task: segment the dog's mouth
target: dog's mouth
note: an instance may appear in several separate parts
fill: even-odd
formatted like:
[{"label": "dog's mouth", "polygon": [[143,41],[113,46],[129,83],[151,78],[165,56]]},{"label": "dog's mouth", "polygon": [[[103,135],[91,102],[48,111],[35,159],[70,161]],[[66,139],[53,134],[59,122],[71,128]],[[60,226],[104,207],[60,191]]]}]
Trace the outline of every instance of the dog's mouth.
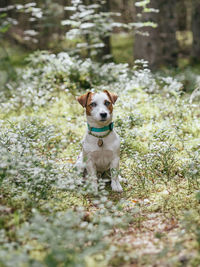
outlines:
[{"label": "dog's mouth", "polygon": [[100,121],[105,122],[103,121],[107,121],[107,119],[101,119]]}]

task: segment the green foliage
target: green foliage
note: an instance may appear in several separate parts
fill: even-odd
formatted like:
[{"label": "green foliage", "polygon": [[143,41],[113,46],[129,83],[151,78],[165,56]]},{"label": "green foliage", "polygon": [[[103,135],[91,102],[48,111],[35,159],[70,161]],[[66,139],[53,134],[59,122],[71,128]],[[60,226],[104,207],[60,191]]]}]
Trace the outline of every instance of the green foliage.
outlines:
[{"label": "green foliage", "polygon": [[[42,11],[39,7],[35,7],[37,6],[36,2],[32,2],[23,5],[21,4],[8,5],[3,8],[0,8],[0,39],[4,37],[5,33],[7,32],[9,28],[18,24],[18,20],[13,17],[14,13],[18,13],[18,12],[23,14],[24,13],[29,14],[29,20],[31,21],[35,21],[41,18],[42,16]],[[25,31],[24,32],[24,39],[28,41],[38,41],[33,37],[38,34],[37,33],[35,30],[31,29],[32,30],[28,29]],[[9,13],[12,9],[12,18],[9,14]]]},{"label": "green foliage", "polygon": [[147,7],[147,5],[149,5],[151,1],[149,0],[139,0],[141,1],[136,1],[135,4],[135,6],[140,7],[144,10],[141,10],[145,13],[156,12],[156,13],[160,11],[159,10]]},{"label": "green foliage", "polygon": [[[89,215],[87,211],[82,208],[78,208],[74,211],[69,209],[67,212],[58,212],[47,217],[40,214],[33,209],[33,217],[30,223],[25,223],[17,233],[18,242],[9,246],[9,247],[4,246],[0,253],[0,260],[8,266],[21,266],[26,263],[29,266],[58,266],[61,264],[64,266],[87,266],[87,261],[93,258],[93,262],[95,265],[95,255],[102,253],[110,253],[105,251],[109,246],[109,241],[105,239],[113,232],[113,227],[126,224],[127,219],[123,217],[120,218],[118,208],[114,208],[112,214],[108,212],[108,205],[106,205],[106,198],[104,197],[99,202],[101,205],[101,211],[94,212],[94,215]],[[37,259],[31,256],[38,249],[42,252],[43,256]],[[21,242],[28,245],[21,247]],[[105,258],[103,256],[104,262],[105,264]],[[98,203],[96,200],[96,206]],[[7,253],[9,248],[9,254]]]},{"label": "green foliage", "polygon": [[6,13],[2,13],[1,15],[0,13],[0,32],[1,34],[5,34],[8,30],[10,26],[10,24],[7,18],[7,14]]},{"label": "green foliage", "polygon": [[[9,130],[2,126],[0,139],[1,155],[0,173],[1,193],[8,192],[14,197],[28,193],[27,194],[32,197],[37,201],[41,198],[46,198],[47,193],[55,182],[59,174],[56,170],[51,158],[52,156],[48,150],[52,141],[55,143],[55,134],[52,128],[41,125],[41,122],[34,119],[29,119],[29,120],[17,125],[10,124]],[[55,147],[54,149],[54,155],[55,153]]]},{"label": "green foliage", "polygon": [[[196,66],[192,66],[194,67],[188,66],[187,67],[180,69],[167,69],[162,72],[159,72],[159,75],[166,76],[174,77],[177,81],[181,82],[183,86],[183,91],[188,92],[195,92],[194,99],[195,97],[195,101],[199,99],[199,78],[200,80],[199,71],[199,67],[198,65]],[[196,89],[196,93],[195,91]]]},{"label": "green foliage", "polygon": [[[37,7],[35,2],[31,2],[23,5],[21,4],[8,5],[0,9],[0,54],[1,52],[0,61],[0,66],[1,64],[0,71],[1,71],[0,76],[5,76],[2,78],[0,78],[0,88],[2,91],[1,87],[6,87],[8,82],[12,81],[16,81],[17,76],[17,72],[14,66],[15,65],[14,58],[16,56],[10,55],[8,50],[8,46],[5,41],[8,30],[18,25],[19,23],[18,19],[16,15],[20,13],[23,14],[29,14],[29,21],[34,21],[38,20],[42,17],[42,13],[41,9]],[[22,43],[28,43],[37,42],[37,39],[34,37],[39,33],[33,29],[22,29],[23,37],[18,37]],[[11,11],[12,17],[10,14]]]},{"label": "green foliage", "polygon": [[[57,55],[47,53],[49,52],[36,52],[28,57],[29,66],[19,73],[18,74],[18,84],[16,88],[16,83],[10,83],[4,92],[2,92],[2,97],[5,101],[0,106],[5,110],[12,110],[20,108],[32,107],[36,109],[41,106],[45,105],[49,102],[53,103],[57,99],[56,95],[60,92],[70,92],[74,94],[78,91],[83,90],[99,90],[106,89],[118,91],[131,91],[136,89],[139,90],[143,89],[151,93],[154,93],[160,89],[160,86],[164,87],[164,93],[177,95],[182,88],[182,84],[171,78],[155,77],[147,67],[147,63],[142,61],[136,61],[134,69],[129,69],[127,64],[120,64],[108,63],[102,64],[93,62],[89,59],[82,60],[82,59],[70,56],[66,53],[62,52]],[[7,96],[10,96],[8,102],[6,99]],[[165,82],[165,86],[163,86],[163,82]],[[141,65],[146,68],[141,68]]]},{"label": "green foliage", "polygon": [[[100,1],[94,4],[86,5],[81,1],[72,1],[72,6],[64,8],[67,10],[74,12],[68,20],[63,20],[61,25],[70,25],[72,29],[67,32],[66,37],[69,39],[79,39],[82,41],[77,44],[75,52],[79,52],[83,49],[87,49],[88,53],[88,56],[97,56],[100,52],[98,51],[105,46],[105,38],[111,35],[112,32],[115,27],[125,27],[125,25],[121,23],[114,22],[113,17],[116,16],[120,16],[120,13],[109,12],[106,6],[106,2]],[[107,54],[103,56],[108,56]]]},{"label": "green foliage", "polygon": [[[156,250],[153,258],[140,248],[141,254],[146,256],[140,258],[134,242],[138,232],[142,238],[145,221],[148,225],[149,216],[165,216],[165,220],[171,218],[180,221],[185,210],[196,209],[199,198],[199,114],[198,103],[182,93],[182,84],[175,79],[152,74],[145,61],[136,61],[134,67],[130,68],[125,64],[108,63],[104,64],[95,63],[90,58],[85,60],[62,53],[56,55],[45,52],[37,52],[28,57],[29,65],[19,73],[19,84],[9,83],[9,92],[2,92],[0,136],[0,175],[1,181],[0,197],[1,225],[0,238],[0,260],[2,266],[116,266],[135,263],[148,266],[167,259],[165,255],[169,255],[167,263],[171,264],[170,257],[175,252],[165,248],[167,231],[155,229],[155,239],[162,244],[163,250]],[[115,128],[121,138],[121,166],[120,175],[128,179],[128,185],[123,185],[125,191],[121,194],[113,193],[103,179],[99,179],[99,193],[94,192],[91,179],[84,180],[72,167],[81,148],[80,143],[85,125],[83,111],[76,101],[73,95],[79,95],[88,90],[93,91],[106,89],[116,92],[119,96],[115,106]],[[199,256],[196,248],[199,238],[197,222],[195,229],[187,233],[195,244],[192,248],[196,252],[196,262]],[[172,247],[178,244],[185,245],[184,240],[176,233],[176,240],[172,242]],[[173,263],[179,260],[173,257]],[[190,221],[185,217],[186,224]]]},{"label": "green foliage", "polygon": [[[156,27],[157,25],[151,21],[141,22],[131,22],[126,24],[121,22],[115,22],[116,18],[122,15],[116,12],[110,12],[109,7],[109,3],[105,1],[96,1],[96,3],[92,4],[85,5],[82,0],[77,1],[72,1],[72,6],[65,7],[66,10],[73,12],[69,19],[62,21],[62,25],[66,25],[72,28],[66,33],[66,37],[71,40],[76,40],[77,43],[73,53],[79,53],[79,54],[85,50],[88,57],[94,58],[100,61],[111,58],[111,55],[108,55],[109,52],[110,40],[108,39],[116,28],[121,31],[125,30],[130,32],[133,29],[138,29],[144,27]],[[141,1],[135,3],[135,5],[143,8],[143,12],[157,12],[159,11],[152,8],[146,7],[151,1]],[[101,51],[107,45],[106,53]]]},{"label": "green foliage", "polygon": [[[128,68],[126,64],[122,65],[123,64],[116,65],[112,63],[101,65],[98,63],[94,63],[89,59],[83,60],[70,57],[67,53],[61,53],[56,56],[56,55],[45,52],[37,52],[32,55],[28,59],[30,63],[28,67],[19,74],[19,84],[17,88],[15,88],[15,84],[10,84],[8,89],[10,96],[9,103],[2,104],[4,108],[13,109],[20,107],[18,106],[30,107],[34,105],[34,107],[43,106],[49,101],[55,98],[55,93],[60,91],[67,92],[74,92],[77,90],[91,89],[94,87],[114,85],[119,87],[124,80],[128,78]],[[8,90],[4,91],[8,95]]]},{"label": "green foliage", "polygon": [[[60,195],[63,190],[73,191],[77,194],[82,194],[87,195],[93,193],[92,189],[88,183],[83,184],[77,174],[69,170],[67,173],[56,163],[57,159],[57,151],[63,149],[62,143],[59,136],[55,131],[55,127],[46,125],[39,119],[30,117],[22,122],[14,123],[5,123],[1,129],[1,137],[0,141],[1,153],[0,175],[1,179],[1,195],[5,196],[7,200],[7,206],[10,201],[14,200],[18,202],[29,202],[31,206],[40,208],[41,201],[47,200],[43,209],[44,215],[40,214],[33,209],[30,213],[32,219],[21,226],[14,237],[12,237],[12,242],[8,241],[8,237],[11,233],[5,218],[0,222],[7,228],[7,232],[1,230],[1,240],[2,246],[0,252],[0,261],[3,266],[21,266],[24,264],[31,266],[39,265],[44,266],[58,266],[63,263],[66,266],[87,266],[87,262],[90,258],[96,263],[96,255],[103,254],[103,262],[107,262],[112,256],[112,252],[108,251],[109,246],[109,240],[105,240],[113,231],[114,227],[125,227],[130,220],[130,216],[121,213],[122,208],[125,204],[121,203],[113,205],[112,201],[107,200],[107,192],[103,189],[105,185],[100,186],[101,190],[98,197],[94,198],[92,202],[96,209],[94,212],[90,213],[85,209],[80,207],[64,212],[55,212],[48,203],[48,199],[55,190]],[[40,257],[33,256],[37,251],[42,253]],[[6,129],[8,125],[10,129]],[[21,246],[22,243],[26,245]]]}]

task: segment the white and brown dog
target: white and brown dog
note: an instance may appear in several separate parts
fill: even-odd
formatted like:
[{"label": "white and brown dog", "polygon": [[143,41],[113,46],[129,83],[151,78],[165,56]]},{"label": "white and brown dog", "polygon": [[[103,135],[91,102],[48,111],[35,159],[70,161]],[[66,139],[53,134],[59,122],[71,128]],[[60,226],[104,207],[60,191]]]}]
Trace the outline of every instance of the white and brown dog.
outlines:
[{"label": "white and brown dog", "polygon": [[119,180],[124,180],[118,175],[119,165],[120,141],[119,137],[113,129],[112,115],[113,113],[113,105],[116,101],[118,97],[117,95],[106,90],[102,92],[96,93],[89,92],[77,98],[78,102],[86,109],[86,113],[88,128],[85,136],[82,142],[83,149],[78,158],[76,165],[77,169],[82,173],[86,169],[88,175],[92,177],[93,185],[97,191],[98,185],[97,176],[97,172],[103,172],[110,169],[111,173],[111,186],[113,191],[120,192],[124,191],[123,190]]}]

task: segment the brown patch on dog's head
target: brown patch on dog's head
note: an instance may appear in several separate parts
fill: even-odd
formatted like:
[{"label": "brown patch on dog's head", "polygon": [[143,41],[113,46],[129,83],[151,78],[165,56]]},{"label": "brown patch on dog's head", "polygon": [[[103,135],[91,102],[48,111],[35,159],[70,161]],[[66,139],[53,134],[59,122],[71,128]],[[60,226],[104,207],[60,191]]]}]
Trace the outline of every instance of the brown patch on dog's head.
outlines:
[{"label": "brown patch on dog's head", "polygon": [[89,92],[83,95],[78,97],[77,99],[80,104],[85,108],[86,108],[86,113],[87,115],[91,115],[92,105],[91,107],[92,97],[95,94],[90,92]]},{"label": "brown patch on dog's head", "polygon": [[92,104],[92,97],[94,94],[95,93],[90,93],[87,100],[86,107],[86,113],[89,117],[91,115],[92,107],[91,102]]},{"label": "brown patch on dog's head", "polygon": [[114,93],[107,91],[109,90],[104,90],[104,91],[108,96],[110,100],[112,103],[113,105],[115,103],[118,97],[118,95]]},{"label": "brown patch on dog's head", "polygon": [[85,94],[78,97],[77,96],[77,101],[83,106],[81,107],[86,107],[88,98],[91,93],[92,92],[89,92]]},{"label": "brown patch on dog's head", "polygon": [[[118,97],[117,94],[110,92],[106,90],[104,90],[104,91],[108,96],[111,102],[109,105],[107,105],[108,110],[109,108],[110,114],[113,112],[113,105],[116,101]],[[105,101],[106,103],[106,100]]]},{"label": "brown patch on dog's head", "polygon": [[113,111],[113,107],[112,102],[109,102],[108,100],[105,100],[104,103],[108,109],[110,113],[111,115]]}]

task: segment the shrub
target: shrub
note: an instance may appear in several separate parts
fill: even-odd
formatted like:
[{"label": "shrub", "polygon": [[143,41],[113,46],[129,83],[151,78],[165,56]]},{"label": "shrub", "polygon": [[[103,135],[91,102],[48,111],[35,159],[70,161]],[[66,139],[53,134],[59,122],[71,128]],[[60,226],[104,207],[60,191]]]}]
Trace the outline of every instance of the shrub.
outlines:
[{"label": "shrub", "polygon": [[[163,77],[155,77],[147,67],[145,62],[137,60],[134,69],[129,69],[127,64],[121,64],[109,63],[101,64],[88,59],[83,60],[77,57],[70,57],[67,53],[63,52],[57,55],[42,51],[37,51],[28,57],[29,65],[22,72],[18,73],[18,85],[15,83],[8,83],[6,90],[2,95],[2,99],[7,99],[0,106],[4,111],[15,110],[19,108],[24,108],[31,107],[36,110],[40,107],[46,105],[51,102],[58,100],[58,93],[63,92],[75,94],[81,90],[98,90],[107,89],[113,91],[120,92],[125,91],[126,93],[137,90],[143,90],[148,93],[157,93],[163,84]],[[181,88],[182,85],[171,78],[165,79],[165,91],[162,91],[167,95],[177,95],[177,93]],[[173,82],[173,86],[169,85]]]},{"label": "shrub", "polygon": [[17,195],[21,194],[25,191],[37,201],[41,198],[46,198],[48,192],[51,188],[57,178],[59,173],[52,159],[55,157],[55,151],[53,154],[49,153],[49,142],[55,135],[55,131],[52,126],[48,127],[43,125],[35,119],[31,119],[33,120],[25,121],[22,124],[10,125],[11,128],[7,129],[3,127],[1,128],[0,145],[1,152],[0,159],[0,173],[1,191],[11,191],[12,194]]}]

